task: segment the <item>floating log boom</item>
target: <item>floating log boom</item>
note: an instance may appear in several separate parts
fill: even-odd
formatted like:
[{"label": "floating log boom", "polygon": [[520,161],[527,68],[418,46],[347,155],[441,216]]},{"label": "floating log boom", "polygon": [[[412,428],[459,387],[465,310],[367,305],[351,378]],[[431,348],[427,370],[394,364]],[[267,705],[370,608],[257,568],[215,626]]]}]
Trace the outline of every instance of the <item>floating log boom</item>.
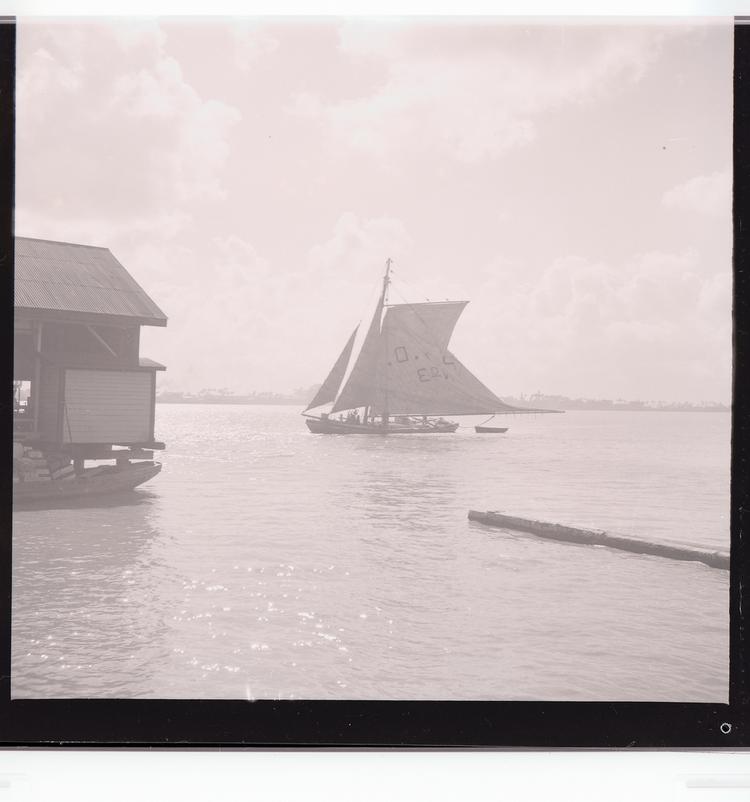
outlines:
[{"label": "floating log boom", "polygon": [[650,555],[685,561],[699,561],[711,567],[729,571],[729,554],[725,552],[705,550],[695,547],[657,543],[611,534],[604,531],[578,528],[511,516],[492,511],[483,512],[470,510],[468,514],[469,519],[489,526],[525,532],[550,540],[588,545],[598,545],[634,553]]}]

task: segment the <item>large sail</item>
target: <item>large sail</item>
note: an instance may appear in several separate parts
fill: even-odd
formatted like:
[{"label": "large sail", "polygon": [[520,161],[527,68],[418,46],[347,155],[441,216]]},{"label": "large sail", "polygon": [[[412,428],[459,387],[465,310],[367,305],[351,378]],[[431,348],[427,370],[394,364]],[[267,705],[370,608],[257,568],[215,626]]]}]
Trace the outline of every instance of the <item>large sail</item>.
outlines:
[{"label": "large sail", "polygon": [[[458,319],[466,306],[468,301],[448,301],[446,302],[427,302],[411,304],[400,304],[388,306],[382,329],[382,337],[384,341],[384,354],[390,353],[389,359],[403,361],[403,348],[411,347],[413,353],[431,349],[446,350]],[[401,360],[397,359],[396,352],[401,347]]]},{"label": "large sail", "polygon": [[335,399],[345,374],[349,362],[355,339],[359,326],[356,326],[353,332],[335,363],[329,374],[314,397],[305,410],[305,412],[323,405],[333,402]]},{"label": "large sail", "polygon": [[388,305],[381,326],[379,312],[374,317],[359,355],[333,405],[332,412],[368,406],[374,415],[455,415],[492,414],[537,411],[513,407],[504,402],[488,388],[447,349],[457,321],[467,302],[428,303]]},{"label": "large sail", "polygon": [[392,360],[382,368],[388,378],[373,404],[373,414],[447,415],[494,414],[531,411],[513,407],[505,403],[488,388],[449,351],[446,350],[399,363]]},{"label": "large sail", "polygon": [[457,320],[468,302],[446,302],[396,305],[388,308],[384,321],[382,334],[383,348],[375,383],[375,392],[371,403],[375,414],[409,414],[434,415],[485,414],[514,411],[479,380],[447,349]]}]

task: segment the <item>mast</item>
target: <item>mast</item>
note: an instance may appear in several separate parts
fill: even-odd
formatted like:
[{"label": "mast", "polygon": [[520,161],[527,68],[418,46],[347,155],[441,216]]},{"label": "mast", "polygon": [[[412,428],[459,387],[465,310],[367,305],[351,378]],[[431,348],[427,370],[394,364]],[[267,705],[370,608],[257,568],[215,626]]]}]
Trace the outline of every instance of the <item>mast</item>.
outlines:
[{"label": "mast", "polygon": [[[384,402],[382,420],[383,426],[387,427],[389,418],[388,407],[388,383],[387,370],[383,370],[383,375],[384,385],[383,383]],[[390,273],[392,261],[390,257],[386,259],[386,269],[383,281],[382,305],[384,308],[387,303],[387,294],[390,281]],[[388,342],[387,331],[383,337],[384,357],[384,365],[388,364]]]}]

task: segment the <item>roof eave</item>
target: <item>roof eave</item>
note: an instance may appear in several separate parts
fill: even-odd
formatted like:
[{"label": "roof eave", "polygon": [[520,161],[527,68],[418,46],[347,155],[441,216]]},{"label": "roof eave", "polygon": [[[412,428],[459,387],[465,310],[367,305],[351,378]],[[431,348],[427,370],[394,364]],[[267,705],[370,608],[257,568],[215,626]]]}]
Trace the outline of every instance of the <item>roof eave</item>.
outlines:
[{"label": "roof eave", "polygon": [[168,322],[167,318],[133,316],[129,315],[117,315],[101,313],[61,310],[57,309],[45,309],[34,307],[15,306],[14,311],[16,317],[25,317],[50,322],[66,322],[97,323],[101,324],[107,321],[121,324],[125,323],[143,326],[151,326],[166,327]]}]

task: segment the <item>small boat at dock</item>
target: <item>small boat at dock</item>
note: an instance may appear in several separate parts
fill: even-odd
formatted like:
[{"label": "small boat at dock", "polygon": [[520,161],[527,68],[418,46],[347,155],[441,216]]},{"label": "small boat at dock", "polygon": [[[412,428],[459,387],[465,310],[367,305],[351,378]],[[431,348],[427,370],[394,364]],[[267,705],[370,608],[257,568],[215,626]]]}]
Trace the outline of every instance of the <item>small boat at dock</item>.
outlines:
[{"label": "small boat at dock", "polygon": [[508,431],[508,427],[497,427],[477,425],[475,428],[475,433],[504,433]]},{"label": "small boat at dock", "polygon": [[28,481],[13,483],[13,502],[15,506],[38,502],[60,501],[83,496],[100,496],[129,491],[153,478],[161,471],[162,464],[151,461],[142,461],[128,464],[97,466],[64,479]]}]

